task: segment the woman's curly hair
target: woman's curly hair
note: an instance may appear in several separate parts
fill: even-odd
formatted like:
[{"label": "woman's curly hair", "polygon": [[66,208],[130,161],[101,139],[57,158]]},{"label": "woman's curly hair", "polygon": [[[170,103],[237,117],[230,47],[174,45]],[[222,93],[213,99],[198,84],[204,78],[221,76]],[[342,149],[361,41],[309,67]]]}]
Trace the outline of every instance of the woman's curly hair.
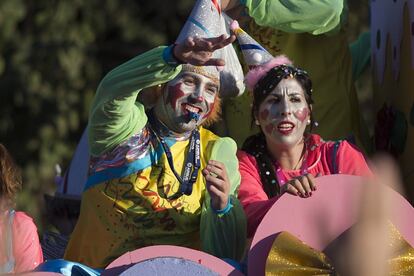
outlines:
[{"label": "woman's curly hair", "polygon": [[22,187],[22,179],[20,170],[15,164],[13,159],[9,153],[4,145],[0,143],[0,210],[7,209],[14,206],[15,197],[17,193]]}]

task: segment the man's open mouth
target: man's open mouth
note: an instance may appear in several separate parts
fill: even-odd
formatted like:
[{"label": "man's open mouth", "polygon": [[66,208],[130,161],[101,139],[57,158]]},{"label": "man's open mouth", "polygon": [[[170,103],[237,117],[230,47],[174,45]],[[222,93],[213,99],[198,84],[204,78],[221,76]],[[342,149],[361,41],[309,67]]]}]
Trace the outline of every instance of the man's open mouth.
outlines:
[{"label": "man's open mouth", "polygon": [[203,110],[199,107],[186,103],[182,105],[184,110],[188,112],[186,113],[193,113],[200,114],[202,111]]}]

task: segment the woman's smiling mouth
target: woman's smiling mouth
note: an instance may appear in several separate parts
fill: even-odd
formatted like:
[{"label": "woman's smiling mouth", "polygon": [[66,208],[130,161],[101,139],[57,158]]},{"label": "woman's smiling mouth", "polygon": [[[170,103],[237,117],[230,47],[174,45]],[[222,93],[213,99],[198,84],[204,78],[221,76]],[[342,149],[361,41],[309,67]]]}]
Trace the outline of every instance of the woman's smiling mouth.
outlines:
[{"label": "woman's smiling mouth", "polygon": [[295,126],[296,125],[291,122],[287,121],[282,121],[277,125],[277,129],[281,134],[285,135],[289,135],[293,130]]}]

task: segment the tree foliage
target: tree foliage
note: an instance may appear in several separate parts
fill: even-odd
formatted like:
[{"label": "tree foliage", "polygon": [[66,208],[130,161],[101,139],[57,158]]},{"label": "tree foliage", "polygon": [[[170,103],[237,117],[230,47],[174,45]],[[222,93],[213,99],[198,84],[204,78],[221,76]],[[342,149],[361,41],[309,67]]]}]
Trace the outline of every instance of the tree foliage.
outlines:
[{"label": "tree foliage", "polygon": [[164,0],[140,1],[126,0],[122,1],[114,0],[54,0],[8,0],[0,2],[0,79],[1,98],[0,135],[1,142],[5,144],[23,170],[24,188],[18,202],[18,207],[29,212],[33,216],[40,217],[43,200],[42,193],[54,193],[54,165],[59,162],[64,168],[68,165],[77,142],[86,124],[90,104],[99,81],[110,69],[132,57],[155,46],[172,43],[176,37],[193,4],[193,0],[168,1]]}]

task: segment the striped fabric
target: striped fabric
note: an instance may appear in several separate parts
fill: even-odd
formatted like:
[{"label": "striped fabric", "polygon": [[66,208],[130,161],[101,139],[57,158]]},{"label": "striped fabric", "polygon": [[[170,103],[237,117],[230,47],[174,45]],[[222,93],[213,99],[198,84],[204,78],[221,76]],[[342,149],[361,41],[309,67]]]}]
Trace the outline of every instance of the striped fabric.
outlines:
[{"label": "striped fabric", "polygon": [[55,232],[49,231],[48,231],[44,233],[43,238],[41,243],[44,259],[47,260],[55,259],[59,259],[63,258],[67,243],[68,243],[69,237],[63,235]]}]

